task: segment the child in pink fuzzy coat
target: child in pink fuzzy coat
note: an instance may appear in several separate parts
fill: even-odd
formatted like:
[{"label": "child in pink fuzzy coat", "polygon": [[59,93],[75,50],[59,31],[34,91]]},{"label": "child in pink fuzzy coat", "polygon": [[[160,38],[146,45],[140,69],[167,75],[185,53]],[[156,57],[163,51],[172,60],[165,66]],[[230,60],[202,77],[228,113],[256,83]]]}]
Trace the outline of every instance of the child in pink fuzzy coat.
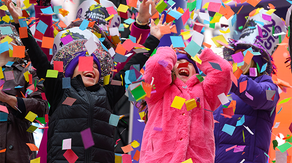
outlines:
[{"label": "child in pink fuzzy coat", "polygon": [[[220,105],[219,94],[223,93],[227,94],[231,86],[230,72],[232,68],[229,63],[219,56],[215,54],[209,49],[204,49],[199,57],[203,62],[197,65],[187,54],[177,54],[171,47],[162,47],[157,50],[157,53],[146,62],[146,68],[144,78],[147,83],[153,82],[156,92],[151,94],[151,97],[145,99],[148,105],[148,118],[143,135],[140,159],[140,163],[180,163],[190,158],[194,162],[213,163],[215,150],[213,129],[214,129],[213,111]],[[172,107],[171,106],[176,95],[187,100],[196,99],[198,106],[188,112],[185,103],[180,110]],[[201,83],[197,77],[198,72],[197,66],[206,76]],[[220,65],[222,71],[213,68],[209,62],[216,63]]]}]

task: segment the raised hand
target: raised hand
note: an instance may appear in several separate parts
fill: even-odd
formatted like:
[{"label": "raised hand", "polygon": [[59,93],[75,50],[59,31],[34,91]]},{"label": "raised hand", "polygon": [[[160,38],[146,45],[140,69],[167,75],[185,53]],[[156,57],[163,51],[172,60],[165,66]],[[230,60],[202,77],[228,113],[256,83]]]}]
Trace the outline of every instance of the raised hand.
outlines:
[{"label": "raised hand", "polygon": [[8,8],[9,11],[15,22],[15,23],[19,23],[18,18],[18,17],[22,17],[21,3],[20,0],[17,0],[16,5],[15,7],[14,2],[13,4],[12,0],[4,0],[5,4]]},{"label": "raised hand", "polygon": [[[151,1],[153,0],[143,0],[140,6],[139,10],[139,14],[137,18],[138,21],[142,23],[148,23],[149,20],[157,11],[155,7],[155,5],[156,7],[155,2],[159,0],[157,0]],[[151,15],[149,12],[149,7],[151,3]]]},{"label": "raised hand", "polygon": [[162,23],[164,18],[164,14],[163,13],[158,24],[156,26],[153,19],[151,19],[151,21],[150,34],[154,36],[158,39],[160,40],[163,36],[164,34],[161,33],[160,28],[162,26],[169,26],[169,28],[170,28],[174,27],[172,25],[172,23],[166,23],[166,21],[163,25]]}]

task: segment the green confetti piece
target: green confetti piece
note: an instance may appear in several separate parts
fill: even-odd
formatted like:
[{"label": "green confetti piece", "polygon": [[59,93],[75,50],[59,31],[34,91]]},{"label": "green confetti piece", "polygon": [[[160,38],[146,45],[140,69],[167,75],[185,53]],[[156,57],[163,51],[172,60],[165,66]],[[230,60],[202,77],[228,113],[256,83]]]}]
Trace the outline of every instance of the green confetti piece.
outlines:
[{"label": "green confetti piece", "polygon": [[290,25],[288,28],[288,37],[290,37]]},{"label": "green confetti piece", "polygon": [[[286,139],[286,142],[288,142],[292,143],[292,137],[288,139]],[[288,138],[290,135],[287,135]]]},{"label": "green confetti piece", "polygon": [[187,9],[188,7],[190,12],[194,10],[196,7],[196,1],[189,3],[187,3]]},{"label": "green confetti piece", "polygon": [[260,72],[260,68],[258,64],[259,63],[256,63],[257,67],[258,73]]},{"label": "green confetti piece", "polygon": [[275,26],[273,26],[272,29],[272,36],[274,34],[275,30]]},{"label": "green confetti piece", "polygon": [[275,149],[278,145],[278,144],[277,140],[273,140],[273,142],[272,140],[273,146],[274,151]]},{"label": "green confetti piece", "polygon": [[243,29],[243,26],[241,26],[237,28],[240,30]]},{"label": "green confetti piece", "polygon": [[154,50],[151,55],[152,57],[155,53],[156,54],[157,49],[154,49]]},{"label": "green confetti piece", "polygon": [[229,107],[225,105],[221,105],[223,106],[222,107],[227,108]]},{"label": "green confetti piece", "polygon": [[41,122],[39,123],[46,124],[45,119],[44,117],[36,117],[37,120]]},{"label": "green confetti piece", "polygon": [[287,142],[277,147],[282,153],[286,151],[287,150],[292,147],[292,145],[289,143]]},{"label": "green confetti piece", "polygon": [[215,29],[215,23],[210,23],[209,27]]},{"label": "green confetti piece", "polygon": [[270,158],[269,155],[264,152],[265,155],[269,158]]},{"label": "green confetti piece", "polygon": [[245,144],[245,139],[244,130],[242,130],[243,140]]},{"label": "green confetti piece", "polygon": [[200,75],[196,75],[196,76],[199,80],[201,82],[205,79]]},{"label": "green confetti piece", "polygon": [[278,105],[280,105],[280,104],[288,102],[291,98],[292,97],[288,98],[287,98],[279,102]]},{"label": "green confetti piece", "polygon": [[274,107],[270,114],[271,117],[276,107]]},{"label": "green confetti piece", "polygon": [[282,42],[281,35],[279,35],[279,43],[281,43]]}]

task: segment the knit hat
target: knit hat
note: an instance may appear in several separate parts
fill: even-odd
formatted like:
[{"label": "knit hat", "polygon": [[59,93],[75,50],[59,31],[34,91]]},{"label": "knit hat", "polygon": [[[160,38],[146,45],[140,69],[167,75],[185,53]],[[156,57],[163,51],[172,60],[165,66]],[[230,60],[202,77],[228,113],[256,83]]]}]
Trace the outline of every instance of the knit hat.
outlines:
[{"label": "knit hat", "polygon": [[[53,52],[54,55],[52,59],[52,64],[54,60],[55,61],[63,61],[63,67],[64,75],[67,76],[72,76],[73,72],[78,62],[78,59],[74,59],[80,56],[81,54],[85,56],[84,53],[88,52],[87,51],[85,44],[86,43],[88,39],[92,37],[97,46],[97,49],[89,56],[94,56],[94,58],[97,58],[98,62],[95,59],[95,63],[100,64],[100,78],[99,82],[102,86],[103,84],[103,78],[108,75],[110,75],[110,80],[112,77],[112,72],[111,70],[113,66],[113,61],[111,55],[102,47],[101,43],[97,37],[91,32],[87,29],[82,31],[78,27],[74,27],[60,32],[57,35],[54,40],[54,47],[58,45],[59,45]],[[70,42],[64,45],[60,40],[62,38],[69,35],[74,39]],[[72,66],[69,64],[73,60]],[[70,67],[67,69],[68,65]]]},{"label": "knit hat", "polygon": [[188,54],[177,53],[177,60],[184,59],[185,59],[189,62],[192,63],[196,71],[196,73],[199,73],[198,69],[195,62],[194,62]]},{"label": "knit hat", "polygon": [[[75,69],[77,65],[79,62],[79,57],[84,56],[86,56],[86,51],[83,51],[76,53],[76,57],[71,60],[71,61],[67,66],[65,70],[65,77],[72,77]],[[101,72],[100,63],[96,56],[94,55],[93,54],[93,59],[95,63],[96,63],[98,67],[98,71]],[[101,76],[100,74],[99,78],[99,80]]]},{"label": "knit hat", "polygon": [[[230,60],[232,59],[231,55],[235,53],[236,50],[241,49],[247,49],[251,47],[254,52],[259,52],[262,54],[259,56],[254,56],[253,58],[254,62],[258,64],[261,68],[267,62],[267,67],[265,72],[269,74],[276,72],[276,67],[273,63],[272,54],[276,49],[278,43],[284,39],[284,37],[274,36],[272,32],[274,27],[274,32],[275,34],[283,32],[286,32],[285,22],[280,19],[276,14],[272,13],[271,15],[267,14],[267,10],[261,9],[257,9],[258,13],[249,17],[238,40],[229,39],[229,44],[233,49],[225,47],[223,50],[223,54],[225,59]],[[263,19],[263,15],[271,18],[271,21],[265,20]]]}]

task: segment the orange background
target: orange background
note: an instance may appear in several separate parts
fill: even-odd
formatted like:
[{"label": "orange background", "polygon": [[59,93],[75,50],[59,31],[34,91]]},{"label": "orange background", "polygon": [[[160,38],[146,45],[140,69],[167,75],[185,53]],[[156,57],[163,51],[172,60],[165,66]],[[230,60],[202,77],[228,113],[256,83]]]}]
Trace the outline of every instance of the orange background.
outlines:
[{"label": "orange background", "polygon": [[[282,133],[286,138],[287,134],[291,135],[292,134],[289,129],[289,127],[292,121],[292,99],[285,103],[281,104],[277,106],[276,110],[276,114],[282,107],[281,113],[277,114],[275,119],[274,124],[277,122],[281,122],[278,128],[273,128],[272,132],[270,149],[269,153],[270,159],[269,158],[269,163],[276,159],[276,153],[273,147],[272,141],[276,139],[276,135],[280,133]],[[284,64],[285,60],[286,60],[284,56],[289,54],[288,50],[287,49],[288,45],[284,45],[286,46],[279,46],[275,52],[274,51],[273,58],[275,63],[277,67],[277,77],[287,82],[291,85],[292,85],[292,75],[291,70],[287,67],[287,64]],[[292,89],[288,88],[286,94],[285,92],[281,92],[279,102],[286,98],[292,97]],[[288,155],[291,156],[292,154],[292,149],[291,147],[288,151]],[[288,39],[286,36],[282,43],[288,43]],[[291,162],[291,157],[289,161],[288,159],[288,163]],[[277,147],[276,150],[278,150]]]}]

